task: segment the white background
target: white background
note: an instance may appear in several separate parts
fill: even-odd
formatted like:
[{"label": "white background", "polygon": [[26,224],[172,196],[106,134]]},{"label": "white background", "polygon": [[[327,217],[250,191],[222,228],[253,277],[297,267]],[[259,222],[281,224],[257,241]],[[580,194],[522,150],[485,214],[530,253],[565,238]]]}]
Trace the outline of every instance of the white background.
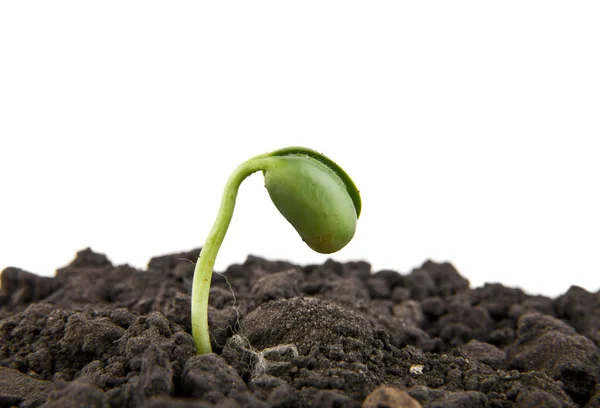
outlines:
[{"label": "white background", "polygon": [[[600,9],[597,2],[514,1],[490,2],[306,1],[298,2],[86,1],[0,2],[0,268],[11,265],[48,276],[71,260],[75,252],[88,246],[116,262],[143,268],[151,256],[201,247],[217,212],[223,186],[232,169],[252,156],[289,145],[309,146],[333,158],[353,177],[363,197],[363,211],[354,241],[333,256],[334,260],[368,260],[375,270],[390,268],[406,273],[428,259],[452,262],[475,287],[491,281],[522,287],[528,292],[555,296],[575,284],[595,292],[600,286],[600,199],[598,194],[600,115]],[[243,183],[234,217],[216,264],[217,271],[244,261],[248,253],[305,264],[325,261],[329,256],[312,253],[271,204],[259,174]]]}]

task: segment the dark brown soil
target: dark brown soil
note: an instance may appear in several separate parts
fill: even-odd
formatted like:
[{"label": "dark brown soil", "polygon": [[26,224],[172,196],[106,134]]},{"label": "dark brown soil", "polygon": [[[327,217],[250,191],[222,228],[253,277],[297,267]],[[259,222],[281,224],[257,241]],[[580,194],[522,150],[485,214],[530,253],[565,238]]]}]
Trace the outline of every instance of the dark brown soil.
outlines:
[{"label": "dark brown soil", "polygon": [[[126,265],[114,266],[105,256],[85,249],[53,278],[38,276],[10,266],[3,271],[0,298],[0,407],[286,407],[416,406],[390,402],[403,389],[424,407],[600,407],[600,294],[575,287],[556,299],[527,295],[523,291],[493,283],[472,290],[451,264],[428,262],[405,276],[390,270],[372,273],[369,263],[357,262],[302,266],[250,257],[241,265],[231,265],[223,276],[214,274],[210,298],[210,324],[215,354],[196,356],[190,332],[190,300],[192,272],[200,250],[153,258],[144,272]],[[391,386],[371,395],[381,385]]]}]

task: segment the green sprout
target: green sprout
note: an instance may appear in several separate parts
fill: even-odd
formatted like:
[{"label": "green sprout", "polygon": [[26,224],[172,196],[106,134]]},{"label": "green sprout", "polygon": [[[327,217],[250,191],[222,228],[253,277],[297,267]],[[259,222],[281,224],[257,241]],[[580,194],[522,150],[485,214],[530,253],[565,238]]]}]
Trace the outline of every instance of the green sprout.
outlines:
[{"label": "green sprout", "polygon": [[340,250],[351,240],[355,233],[357,221],[361,211],[361,201],[359,192],[350,177],[334,162],[316,151],[301,147],[289,147],[251,158],[236,168],[226,183],[217,217],[200,254],[194,271],[191,312],[192,332],[198,355],[212,352],[208,326],[208,300],[211,280],[216,257],[231,220],[239,187],[242,181],[251,174],[259,170],[263,172],[266,188],[274,204],[280,212],[296,230],[309,247],[318,253],[329,254]]}]

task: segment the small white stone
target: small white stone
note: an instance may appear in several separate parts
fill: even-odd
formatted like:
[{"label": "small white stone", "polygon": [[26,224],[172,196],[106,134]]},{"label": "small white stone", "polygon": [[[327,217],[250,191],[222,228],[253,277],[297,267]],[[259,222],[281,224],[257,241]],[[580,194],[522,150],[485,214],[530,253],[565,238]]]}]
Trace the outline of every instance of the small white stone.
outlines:
[{"label": "small white stone", "polygon": [[423,373],[424,366],[421,364],[413,364],[410,368],[409,370],[410,374],[417,375],[422,375]]}]

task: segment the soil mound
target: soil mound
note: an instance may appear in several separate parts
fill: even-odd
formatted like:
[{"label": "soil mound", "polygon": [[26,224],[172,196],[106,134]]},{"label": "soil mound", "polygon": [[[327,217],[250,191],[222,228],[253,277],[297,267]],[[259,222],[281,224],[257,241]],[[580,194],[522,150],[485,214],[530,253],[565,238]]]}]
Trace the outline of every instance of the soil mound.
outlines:
[{"label": "soil mound", "polygon": [[200,250],[155,257],[149,263],[146,271],[111,263],[108,258],[89,249],[78,252],[74,260],[50,279],[12,267],[2,270],[0,296],[0,407],[333,407],[600,407],[600,295],[575,286],[557,299],[531,295],[496,283],[473,289],[450,263],[427,262],[405,275],[389,270],[374,273],[367,262],[340,263],[330,260],[320,265],[297,265],[250,256],[243,264],[232,265],[222,274],[214,274],[210,297],[209,320],[214,353],[196,357],[190,327],[190,298],[193,269]]}]

